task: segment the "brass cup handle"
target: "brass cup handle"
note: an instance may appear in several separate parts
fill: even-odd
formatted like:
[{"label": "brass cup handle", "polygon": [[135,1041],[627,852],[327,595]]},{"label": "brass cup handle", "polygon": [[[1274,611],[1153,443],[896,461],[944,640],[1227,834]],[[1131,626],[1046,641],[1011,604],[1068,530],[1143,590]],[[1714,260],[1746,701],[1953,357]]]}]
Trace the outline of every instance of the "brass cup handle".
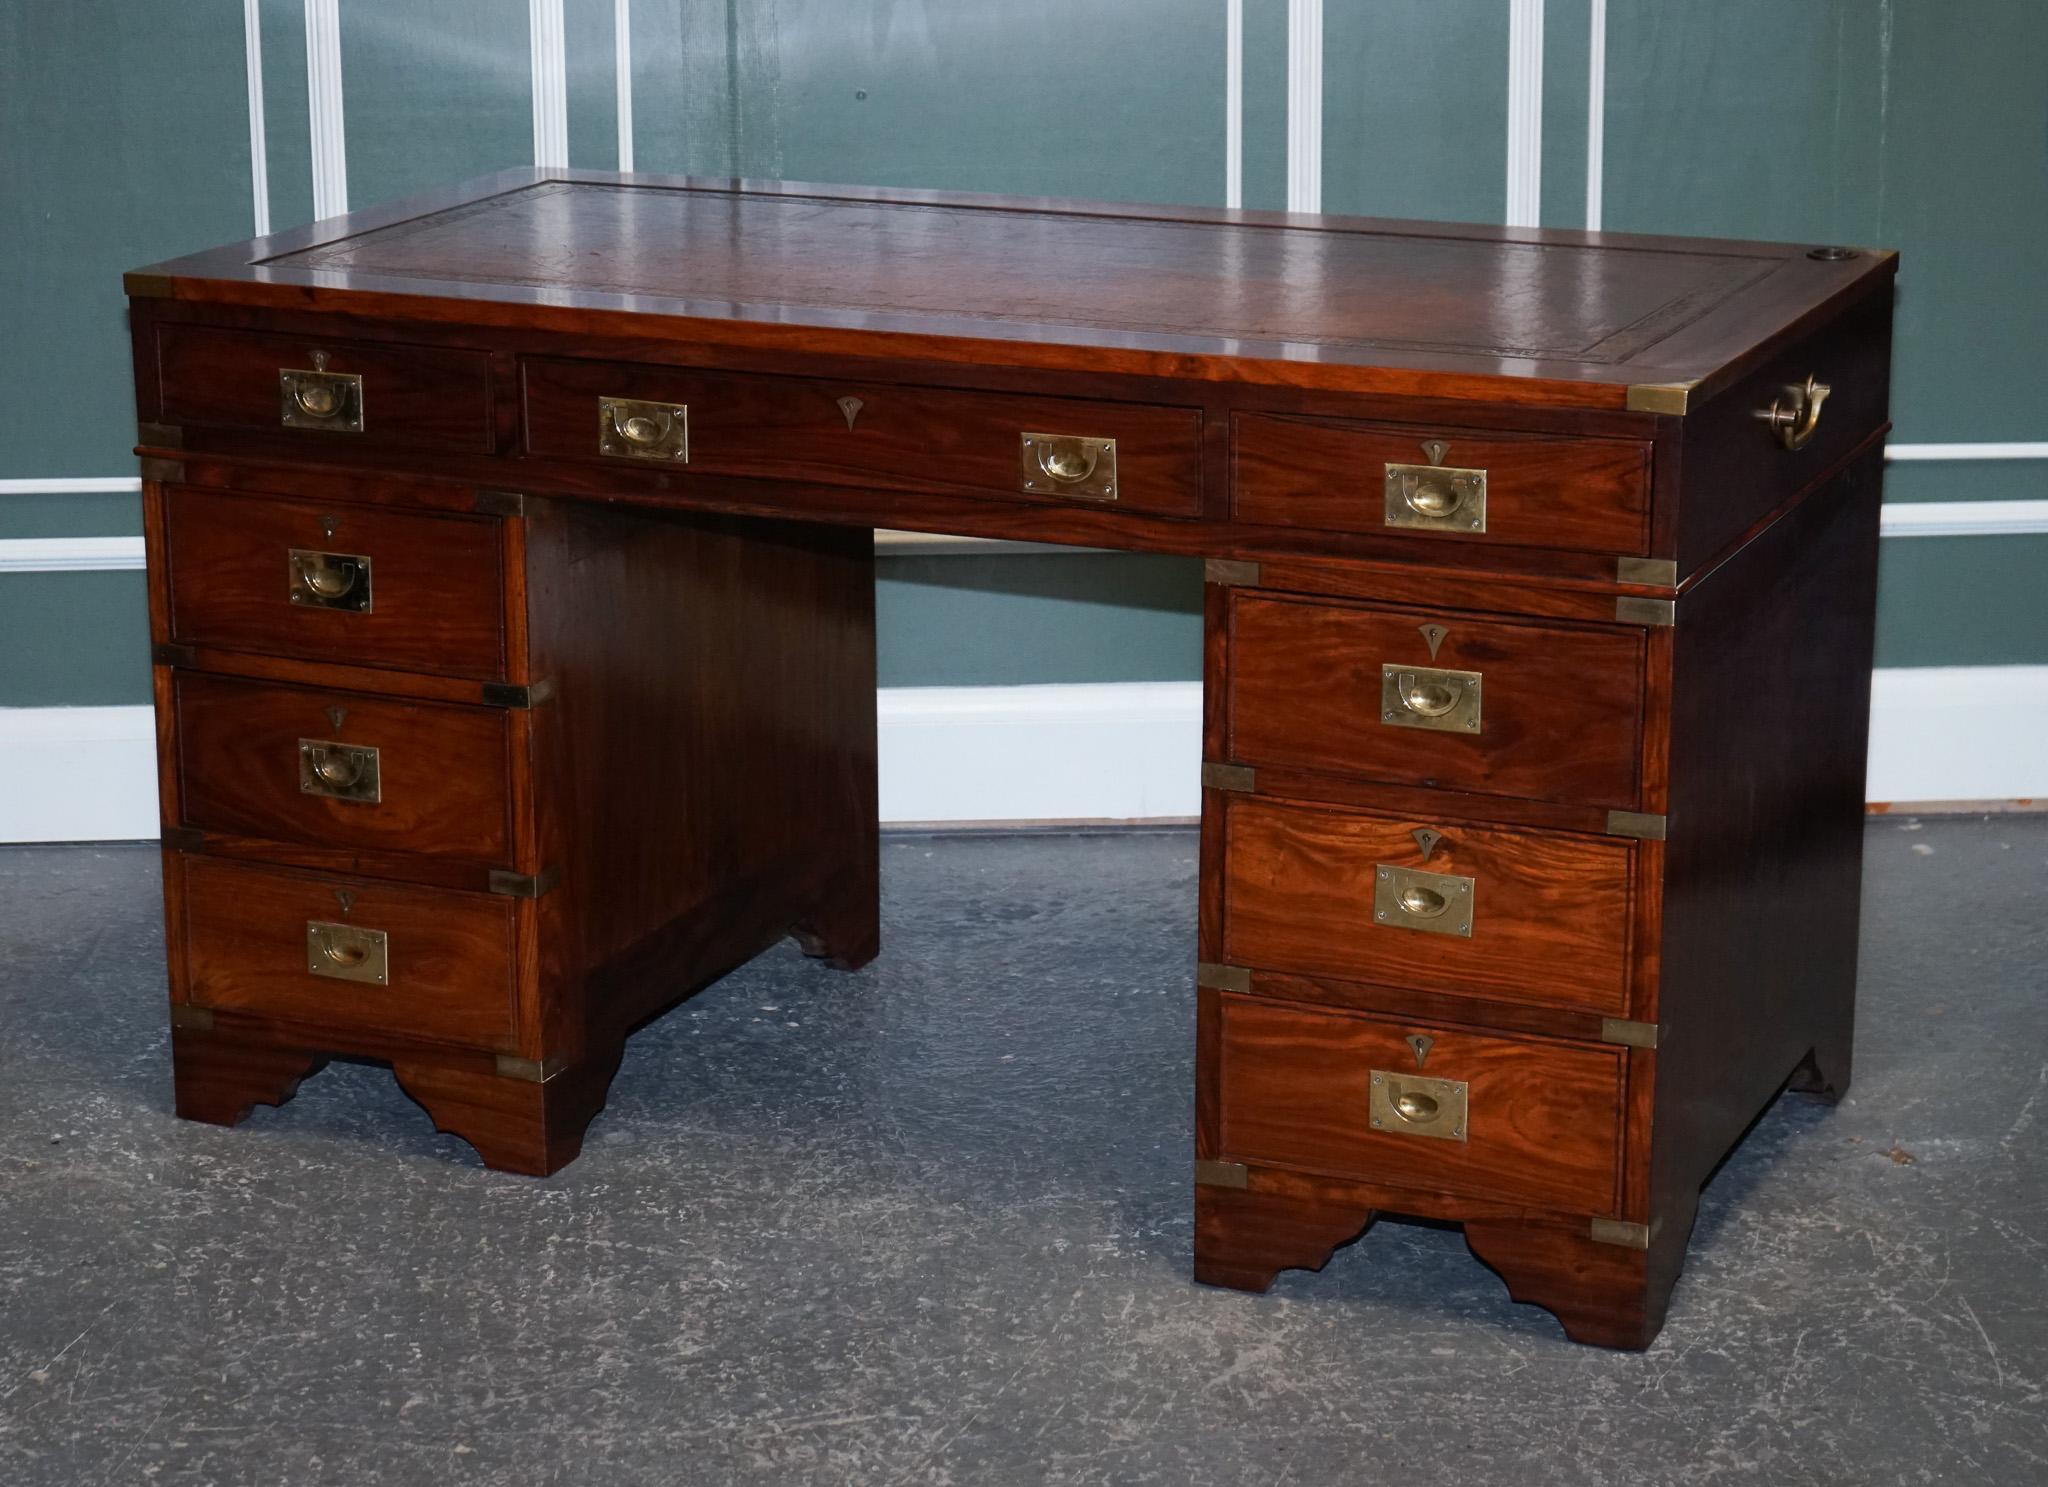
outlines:
[{"label": "brass cup handle", "polygon": [[1456,708],[1464,695],[1463,684],[1451,679],[1419,678],[1410,672],[1400,676],[1398,696],[1402,706],[1410,712],[1423,717],[1441,717]]},{"label": "brass cup handle", "polygon": [[1411,884],[1399,895],[1398,904],[1402,912],[1414,918],[1433,919],[1445,913],[1449,906],[1449,900],[1441,893],[1420,884]]},{"label": "brass cup handle", "polygon": [[1057,483],[1071,485],[1087,481],[1094,473],[1100,460],[1100,449],[1081,440],[1056,439],[1038,441],[1035,450],[1036,464],[1041,473]]},{"label": "brass cup handle", "polygon": [[321,956],[340,969],[351,969],[361,965],[369,956],[369,947],[358,939],[337,937],[332,930],[323,927],[314,931],[314,941]]},{"label": "brass cup handle", "polygon": [[1815,436],[1825,401],[1833,390],[1810,375],[1803,384],[1786,386],[1767,409],[1758,410],[1755,416],[1772,430],[1784,448],[1795,451],[1804,448]]},{"label": "brass cup handle", "polygon": [[294,568],[298,584],[310,594],[322,599],[331,600],[347,594],[355,588],[361,576],[361,565],[350,561],[335,561],[323,555],[300,554],[295,557]]},{"label": "brass cup handle", "polygon": [[334,417],[341,411],[342,401],[336,387],[331,382],[294,379],[291,392],[294,403],[303,414],[313,419],[326,419]]},{"label": "brass cup handle", "polygon": [[329,749],[317,752],[309,766],[322,782],[337,789],[346,789],[358,783],[363,775],[363,757],[351,751]]},{"label": "brass cup handle", "polygon": [[1401,489],[1402,501],[1418,515],[1439,521],[1456,513],[1466,500],[1466,485],[1457,479],[1438,479],[1409,475],[1402,480]]},{"label": "brass cup handle", "polygon": [[632,445],[649,449],[661,445],[670,437],[674,426],[674,417],[671,413],[647,414],[634,414],[621,419],[618,407],[609,407],[609,411],[612,427],[618,435]]},{"label": "brass cup handle", "polygon": [[1438,1119],[1443,1112],[1440,1103],[1435,1097],[1420,1091],[1411,1090],[1404,1092],[1390,1102],[1393,1112],[1402,1120],[1413,1125],[1426,1125]]}]

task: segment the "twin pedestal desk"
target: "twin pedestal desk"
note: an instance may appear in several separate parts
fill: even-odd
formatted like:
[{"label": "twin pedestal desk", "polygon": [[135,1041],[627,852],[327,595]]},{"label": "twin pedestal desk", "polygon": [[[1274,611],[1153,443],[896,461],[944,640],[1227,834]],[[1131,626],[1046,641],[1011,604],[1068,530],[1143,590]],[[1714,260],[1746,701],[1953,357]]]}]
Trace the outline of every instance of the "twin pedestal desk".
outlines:
[{"label": "twin pedestal desk", "polygon": [[177,1111],[229,1124],[341,1054],[388,1060],[406,1091],[493,1167],[545,1175],[574,1159],[636,1025],[785,936],[847,968],[878,953],[872,528],[887,527],[1200,556],[1207,562],[1194,1185],[1196,1278],[1257,1291],[1285,1267],[1316,1267],[1382,1211],[1460,1222],[1474,1252],[1581,1341],[1641,1348],[1659,1328],[1705,1178],[1784,1084],[1838,1096],[1849,1079],[1875,561],[1895,258],[1884,252],[520,170],[444,194],[182,259],[129,276],[149,559]]}]

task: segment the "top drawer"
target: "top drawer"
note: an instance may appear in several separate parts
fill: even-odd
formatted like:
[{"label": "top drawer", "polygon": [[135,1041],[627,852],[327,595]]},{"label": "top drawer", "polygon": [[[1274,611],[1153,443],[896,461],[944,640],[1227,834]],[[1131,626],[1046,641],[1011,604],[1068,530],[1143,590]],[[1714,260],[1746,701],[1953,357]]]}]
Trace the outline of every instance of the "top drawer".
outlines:
[{"label": "top drawer", "polygon": [[[1104,505],[1168,516],[1200,515],[1200,413],[1197,409],[997,393],[530,358],[524,366],[527,448],[534,454],[739,476],[923,493],[987,495],[1019,500]],[[614,409],[621,399],[651,407]]]},{"label": "top drawer", "polygon": [[460,349],[258,334],[182,324],[164,324],[157,329],[164,419],[172,423],[292,433],[313,442],[350,440],[377,447],[411,447],[488,453],[493,447],[487,354]]},{"label": "top drawer", "polygon": [[1384,425],[1264,415],[1239,415],[1234,422],[1233,515],[1241,521],[1281,526],[1633,555],[1647,553],[1651,446],[1647,442]]}]

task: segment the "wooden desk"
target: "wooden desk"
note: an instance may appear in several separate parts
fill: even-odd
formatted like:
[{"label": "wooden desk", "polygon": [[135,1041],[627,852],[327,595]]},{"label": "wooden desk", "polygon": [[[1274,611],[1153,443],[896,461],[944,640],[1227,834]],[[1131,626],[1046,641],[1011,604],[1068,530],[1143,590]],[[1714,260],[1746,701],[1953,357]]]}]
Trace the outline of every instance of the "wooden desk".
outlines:
[{"label": "wooden desk", "polygon": [[1839,1095],[1849,1077],[1873,588],[1895,258],[1882,252],[528,171],[130,274],[154,632],[177,1110],[223,1124],[284,1098],[331,1053],[371,1055],[493,1167],[548,1174],[575,1157],[635,1025],[788,934],[844,967],[877,954],[873,526],[1185,554],[1208,558],[1195,1185],[1197,1278],[1249,1290],[1324,1259],[1382,1210],[1458,1221],[1483,1260],[1583,1341],[1640,1348],[1657,1332],[1707,1174],[1783,1084]]}]

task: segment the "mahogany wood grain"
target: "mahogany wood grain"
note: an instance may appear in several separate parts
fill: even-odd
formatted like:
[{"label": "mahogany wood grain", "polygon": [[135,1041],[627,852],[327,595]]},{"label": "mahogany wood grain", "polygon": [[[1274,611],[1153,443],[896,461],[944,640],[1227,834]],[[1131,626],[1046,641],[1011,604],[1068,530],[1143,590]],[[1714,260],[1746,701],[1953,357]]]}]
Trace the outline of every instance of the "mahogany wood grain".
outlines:
[{"label": "mahogany wood grain", "polygon": [[[185,325],[166,325],[159,328],[157,348],[165,420],[175,423],[275,431],[308,448],[310,457],[318,458],[320,444],[342,440],[380,451],[422,447],[487,452],[492,449],[488,363],[484,353],[411,344],[260,334]],[[282,427],[281,371],[313,369],[322,361],[327,372],[361,377],[361,432]]]},{"label": "mahogany wood grain", "polygon": [[[1612,1213],[1618,1198],[1622,1056],[1616,1047],[1487,1036],[1434,1024],[1392,1023],[1329,1010],[1295,1007],[1256,998],[1225,995],[1221,1003],[1220,1149],[1224,1158],[1599,1214]],[[1463,1141],[1371,1127],[1369,1078],[1378,1071],[1466,1083],[1468,1123]],[[1421,1067],[1405,1039],[1417,1034],[1434,1040]]]},{"label": "mahogany wood grain", "polygon": [[[166,513],[171,638],[175,641],[361,665],[493,679],[504,675],[503,627],[504,597],[498,520],[493,518],[394,513],[366,507],[235,497],[178,485],[167,492]],[[364,613],[291,603],[290,552],[294,549],[369,557],[372,607]]]},{"label": "mahogany wood grain", "polygon": [[506,1077],[491,1060],[457,1055],[431,1058],[400,1057],[393,1060],[393,1073],[401,1088],[427,1111],[437,1129],[466,1141],[489,1168],[539,1177],[550,1176],[579,1155],[588,1126],[601,1109],[623,1053],[623,1043],[614,1043],[595,1057],[541,1080]]},{"label": "mahogany wood grain", "polygon": [[[1237,762],[1349,773],[1405,784],[1633,809],[1637,802],[1643,646],[1639,631],[1500,623],[1449,610],[1393,610],[1275,598],[1232,590],[1228,757]],[[1382,666],[1475,672],[1480,675],[1480,728],[1469,732],[1405,726],[1382,715]],[[1422,628],[1432,624],[1443,632],[1434,653]]]},{"label": "mahogany wood grain", "polygon": [[[1646,552],[1649,508],[1649,443],[1506,434],[1427,425],[1394,428],[1314,419],[1240,414],[1234,424],[1233,514],[1249,523],[1395,535],[1418,543],[1448,540],[1633,554]],[[1466,534],[1388,527],[1385,517],[1385,477],[1388,464],[1433,464],[1487,471],[1485,530]],[[1432,439],[1446,444],[1441,460],[1433,462],[1422,445]]]},{"label": "mahogany wood grain", "polygon": [[[526,449],[537,456],[602,461],[607,469],[636,462],[599,453],[600,399],[618,397],[688,406],[688,461],[682,475],[706,474],[921,492],[980,492],[1064,507],[1094,500],[1020,490],[1020,436],[1028,431],[1116,440],[1117,508],[1173,516],[1201,514],[1200,413],[1195,409],[806,378],[752,376],[552,359],[529,359],[525,364]],[[842,398],[858,403],[849,415]]]},{"label": "mahogany wood grain", "polygon": [[[186,855],[181,866],[184,918],[172,953],[184,955],[192,1004],[266,1019],[291,1032],[287,1041],[318,1047],[320,1029],[337,1028],[510,1052],[516,1049],[512,899],[379,881],[238,864]],[[390,975],[386,986],[312,975],[307,968],[307,923],[343,923],[387,933]]]},{"label": "mahogany wood grain", "polygon": [[224,1025],[203,1028],[172,1023],[175,1112],[183,1119],[225,1126],[236,1125],[258,1105],[281,1106],[291,1100],[304,1080],[321,1071],[330,1059],[319,1048],[299,1046]]},{"label": "mahogany wood grain", "polygon": [[[507,711],[385,699],[359,693],[268,685],[187,672],[178,679],[176,706],[184,824],[204,831],[272,838],[321,846],[414,853],[508,867],[512,860],[510,810],[513,761]],[[356,802],[308,792],[302,788],[299,744],[310,739],[378,750],[380,799]]]},{"label": "mahogany wood grain", "polygon": [[[1223,871],[1225,959],[1232,964],[1398,985],[1420,980],[1434,990],[1622,1015],[1626,1011],[1629,873],[1632,842],[1380,816],[1237,795],[1226,806]],[[1473,878],[1472,936],[1430,933],[1374,922],[1374,875],[1381,864]],[[1444,834],[1426,861],[1412,832],[1428,827]]]}]

